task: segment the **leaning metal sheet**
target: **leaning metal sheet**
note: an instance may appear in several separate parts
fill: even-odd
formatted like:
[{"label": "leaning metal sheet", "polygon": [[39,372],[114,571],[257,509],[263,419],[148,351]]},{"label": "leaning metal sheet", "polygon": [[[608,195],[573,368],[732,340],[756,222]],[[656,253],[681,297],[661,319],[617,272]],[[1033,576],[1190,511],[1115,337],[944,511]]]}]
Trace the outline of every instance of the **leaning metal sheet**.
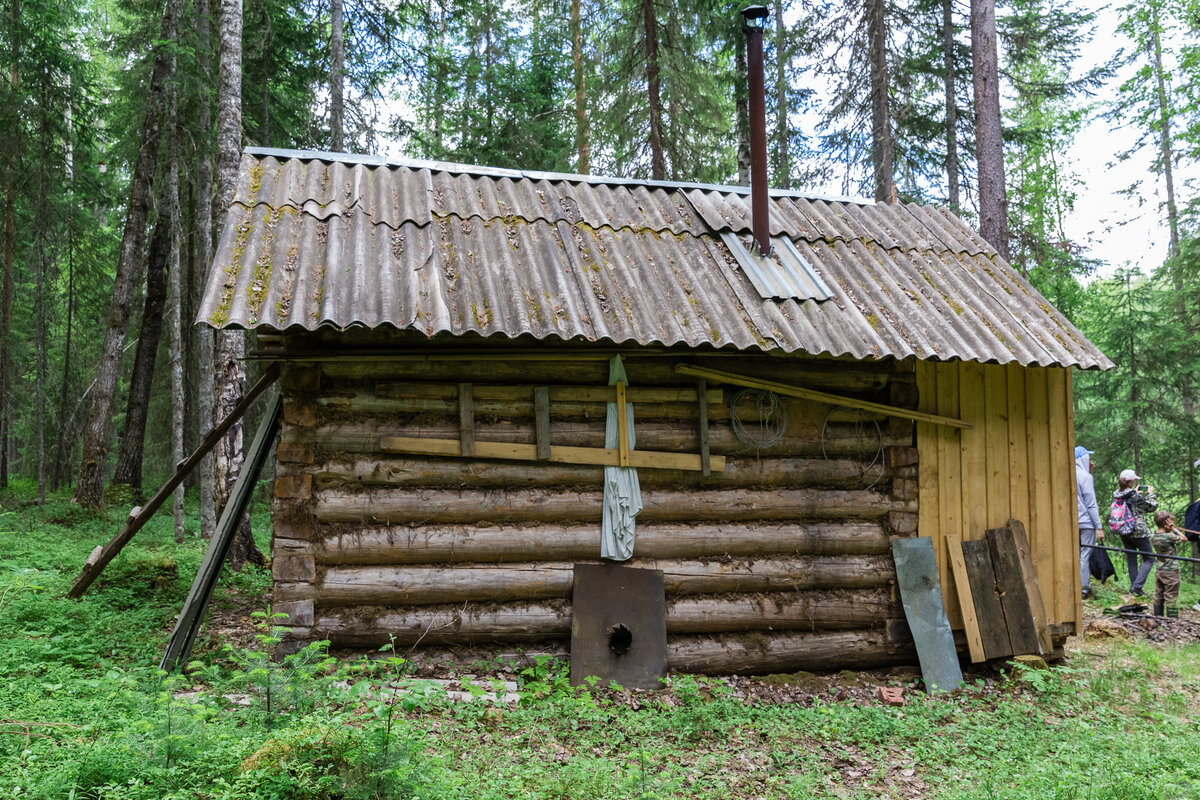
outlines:
[{"label": "leaning metal sheet", "polygon": [[939,576],[931,537],[893,541],[893,552],[903,608],[916,645],[923,677],[929,691],[951,691],[962,683],[962,675],[951,629],[945,612]]}]

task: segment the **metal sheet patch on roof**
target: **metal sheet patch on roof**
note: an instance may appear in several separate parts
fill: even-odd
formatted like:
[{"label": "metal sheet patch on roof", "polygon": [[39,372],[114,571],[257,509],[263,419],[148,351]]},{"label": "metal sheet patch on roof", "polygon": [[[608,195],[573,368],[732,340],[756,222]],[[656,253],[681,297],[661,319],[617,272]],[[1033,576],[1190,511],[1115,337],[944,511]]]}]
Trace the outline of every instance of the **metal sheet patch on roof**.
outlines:
[{"label": "metal sheet patch on roof", "polygon": [[731,231],[723,231],[721,237],[759,294],[764,299],[828,300],[834,295],[818,273],[806,260],[787,236],[772,236],[772,252],[764,257],[746,247],[739,237]]}]

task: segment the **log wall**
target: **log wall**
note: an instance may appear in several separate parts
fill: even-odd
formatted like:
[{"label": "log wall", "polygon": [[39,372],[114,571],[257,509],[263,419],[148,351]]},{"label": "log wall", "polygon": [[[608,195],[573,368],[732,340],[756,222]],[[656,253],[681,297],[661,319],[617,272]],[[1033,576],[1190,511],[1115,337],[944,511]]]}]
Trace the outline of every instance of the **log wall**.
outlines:
[{"label": "log wall", "polygon": [[[599,561],[603,467],[380,452],[383,437],[459,438],[458,384],[480,386],[473,403],[475,441],[536,442],[532,386],[604,387],[609,375],[605,360],[508,361],[500,350],[483,359],[339,359],[288,363],[283,376],[284,422],[278,451],[273,558],[276,609],[288,614],[292,642],[328,638],[335,647],[377,647],[393,639],[398,647],[563,645],[570,637],[572,565]],[[789,421],[782,440],[760,450],[745,444],[734,433],[728,402],[740,387],[707,383],[710,453],[727,458],[723,471],[639,469],[644,509],[638,517],[633,566],[662,570],[666,580],[670,668],[703,672],[764,672],[906,663],[914,660],[894,582],[890,540],[916,534],[918,481],[914,426],[910,421],[782,397]],[[638,449],[699,453],[701,439],[695,379],[676,374],[675,363],[694,364],[907,408],[918,406],[913,363],[684,354],[625,358],[631,389],[655,388],[633,407]],[[605,406],[580,389],[551,391],[550,438],[555,446],[603,447]],[[867,467],[879,455],[883,466]]]}]

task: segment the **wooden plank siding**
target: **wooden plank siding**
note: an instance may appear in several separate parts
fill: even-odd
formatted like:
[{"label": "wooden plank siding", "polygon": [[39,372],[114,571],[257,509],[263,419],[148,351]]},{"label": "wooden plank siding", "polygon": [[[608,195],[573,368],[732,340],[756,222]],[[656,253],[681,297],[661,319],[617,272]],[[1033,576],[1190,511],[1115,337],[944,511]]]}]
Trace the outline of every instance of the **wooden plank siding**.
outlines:
[{"label": "wooden plank siding", "polygon": [[[916,362],[919,410],[962,419],[975,427],[961,431],[942,426],[919,424],[917,430],[919,473],[918,534],[941,542],[947,535],[975,541],[984,538],[986,529],[1004,527],[1010,518],[1024,521],[1050,627],[1082,627],[1075,508],[1074,440],[1070,369],[953,362]],[[955,630],[964,627],[953,571],[944,546],[936,549],[947,614]]]}]

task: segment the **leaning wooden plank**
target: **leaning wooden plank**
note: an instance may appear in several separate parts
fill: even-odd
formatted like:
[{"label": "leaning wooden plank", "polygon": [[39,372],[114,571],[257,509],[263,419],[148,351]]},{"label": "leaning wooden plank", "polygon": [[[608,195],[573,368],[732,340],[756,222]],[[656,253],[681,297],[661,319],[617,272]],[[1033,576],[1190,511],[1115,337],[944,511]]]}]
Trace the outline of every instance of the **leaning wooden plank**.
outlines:
[{"label": "leaning wooden plank", "polygon": [[950,691],[961,685],[962,677],[952,631],[945,613],[936,559],[931,537],[920,537],[913,539],[898,539],[892,542],[897,580],[904,612],[916,646],[923,677],[929,692]]},{"label": "leaning wooden plank", "polygon": [[944,538],[962,616],[965,634],[971,661],[977,663],[986,660],[983,642],[972,596],[962,549],[962,539],[958,536],[947,534]]},{"label": "leaning wooden plank", "polygon": [[996,588],[996,580],[992,565],[990,551],[986,540],[962,541],[962,550],[972,598],[986,657],[990,659],[1005,657],[1013,655],[1008,635],[1004,614]]},{"label": "leaning wooden plank", "polygon": [[1048,625],[1048,617],[1037,577],[1033,558],[1024,523],[1016,519],[1010,519],[1007,524],[1012,533],[1024,584],[1027,592],[1034,623],[1042,653],[1050,653],[1054,648]]},{"label": "leaning wooden plank", "polygon": [[187,597],[160,664],[160,669],[172,672],[188,658],[205,611],[237,531],[239,522],[248,508],[255,484],[269,453],[279,427],[282,405],[281,399],[277,396],[267,412],[256,434],[220,519],[203,561]]},{"label": "leaning wooden plank", "polygon": [[278,379],[280,372],[280,365],[276,363],[270,365],[260,379],[243,397],[224,419],[209,431],[200,445],[191,455],[177,466],[175,474],[162,486],[149,502],[130,517],[115,537],[100,549],[99,553],[93,551],[68,592],[68,597],[78,599],[106,567],[183,481],[258,397]]},{"label": "leaning wooden plank", "polygon": [[[449,456],[460,456],[459,442],[455,440],[431,439],[419,437],[379,437],[379,450],[386,452]],[[630,450],[628,454],[628,465],[637,468],[657,468],[699,471],[704,468],[699,454]],[[617,449],[565,446],[553,445],[550,450],[548,461],[558,463],[615,466],[620,466],[620,455]],[[538,446],[533,444],[475,441],[475,457],[529,461],[538,461]],[[713,455],[710,459],[711,470],[722,471],[725,466],[725,457]]]},{"label": "leaning wooden plank", "polygon": [[822,402],[832,405],[872,411],[889,416],[949,426],[962,429],[972,429],[972,424],[956,419],[894,406],[840,396],[787,384],[763,380],[748,376],[684,364],[677,364],[674,370],[680,374],[704,378],[726,383],[771,391],[777,394]]},{"label": "leaning wooden plank", "polygon": [[1015,655],[1042,654],[1012,532],[1008,527],[986,530],[986,538],[988,543],[999,596],[1007,627],[1010,644]]}]

